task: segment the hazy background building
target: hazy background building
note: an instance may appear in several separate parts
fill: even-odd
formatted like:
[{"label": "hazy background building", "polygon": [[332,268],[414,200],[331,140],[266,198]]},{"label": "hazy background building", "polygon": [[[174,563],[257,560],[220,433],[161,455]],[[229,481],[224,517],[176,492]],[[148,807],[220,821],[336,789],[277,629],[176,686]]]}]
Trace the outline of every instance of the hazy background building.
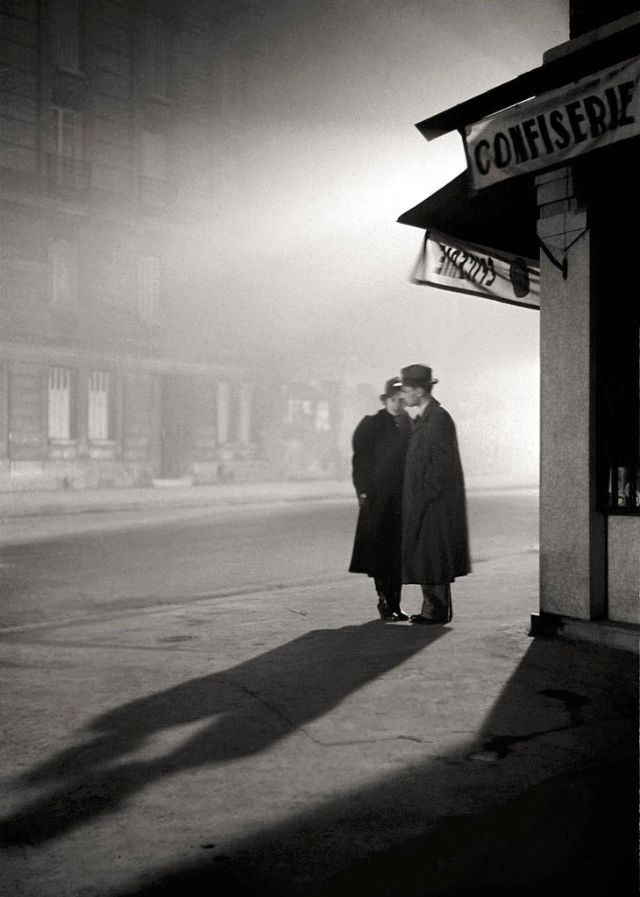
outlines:
[{"label": "hazy background building", "polygon": [[[416,289],[408,280],[407,258],[418,251],[416,234],[396,224],[397,211],[465,166],[459,143],[446,139],[429,155],[439,163],[424,170],[424,141],[408,123],[538,61],[541,49],[566,37],[566,3],[547,1],[542,12],[526,3],[465,4],[465,16],[445,2],[362,0],[315,3],[187,0],[179,4],[149,0],[2,0],[0,64],[0,304],[0,488],[124,485],[187,477],[197,483],[228,479],[347,475],[352,429],[364,412],[376,411],[382,383],[405,363],[428,362],[441,380],[437,394],[457,418],[469,476],[532,482],[537,479],[538,323],[537,314]],[[447,62],[452,78],[431,79]]]}]

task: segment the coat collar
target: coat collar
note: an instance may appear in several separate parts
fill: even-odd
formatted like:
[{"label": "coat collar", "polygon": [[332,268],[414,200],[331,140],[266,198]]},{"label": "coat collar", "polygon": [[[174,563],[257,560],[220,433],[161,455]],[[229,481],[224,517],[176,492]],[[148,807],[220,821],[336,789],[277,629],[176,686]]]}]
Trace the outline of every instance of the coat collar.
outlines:
[{"label": "coat collar", "polygon": [[432,397],[421,414],[415,418],[413,422],[415,427],[416,427],[423,423],[430,415],[433,411],[435,407],[439,407],[440,405],[439,401]]},{"label": "coat collar", "polygon": [[377,413],[380,415],[386,420],[388,424],[392,423],[401,430],[409,427],[411,420],[408,414],[405,413],[397,416],[392,415],[384,408]]}]

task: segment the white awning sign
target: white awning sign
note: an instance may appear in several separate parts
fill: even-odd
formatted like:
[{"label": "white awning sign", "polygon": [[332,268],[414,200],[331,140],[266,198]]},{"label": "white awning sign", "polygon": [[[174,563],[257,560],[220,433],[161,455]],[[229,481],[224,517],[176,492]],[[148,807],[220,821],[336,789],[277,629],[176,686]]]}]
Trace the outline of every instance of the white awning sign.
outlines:
[{"label": "white awning sign", "polygon": [[640,134],[640,57],[621,65],[615,66],[470,125],[465,132],[465,148],[474,188],[478,189],[521,174],[546,168],[591,151]]},{"label": "white awning sign", "polygon": [[432,286],[441,289],[464,293],[524,307],[540,308],[540,269],[533,261],[499,250],[491,249],[443,235],[433,231],[426,231],[420,256],[410,277],[414,283]]}]

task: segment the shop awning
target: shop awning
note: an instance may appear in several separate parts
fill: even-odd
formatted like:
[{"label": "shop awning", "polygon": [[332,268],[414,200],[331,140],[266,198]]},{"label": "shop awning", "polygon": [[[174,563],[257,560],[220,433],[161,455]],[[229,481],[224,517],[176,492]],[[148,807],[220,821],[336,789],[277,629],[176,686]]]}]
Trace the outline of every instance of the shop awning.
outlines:
[{"label": "shop awning", "polygon": [[419,258],[412,274],[412,282],[530,308],[539,308],[539,253],[536,229],[537,207],[533,179],[529,177],[518,178],[494,186],[489,190],[474,192],[471,186],[470,171],[466,170],[422,202],[399,217],[398,222],[423,229],[425,233]]},{"label": "shop awning", "polygon": [[[486,189],[473,189],[471,171],[467,170],[420,203],[402,214],[397,221],[425,230],[422,251],[412,278],[415,282],[530,307],[539,307],[539,247],[549,254],[537,237],[537,202],[534,178],[528,173],[509,172],[509,179],[493,183]],[[637,55],[640,27],[637,14],[624,21],[628,27],[605,34],[597,41],[576,41],[574,50],[559,55],[547,54],[547,60],[543,65],[508,82],[418,123],[417,128],[428,140],[454,129],[466,134],[469,125],[523,101],[542,95]],[[492,284],[493,268],[497,273]],[[523,295],[525,287],[531,288]]]},{"label": "shop awning", "polygon": [[533,178],[526,176],[496,185],[489,190],[475,192],[471,187],[470,171],[466,170],[439,190],[400,216],[397,222],[428,230],[434,230],[465,241],[523,256],[532,260],[538,259],[539,253],[536,228],[537,216],[537,202]]},{"label": "shop awning", "polygon": [[574,51],[548,61],[542,65],[498,86],[415,124],[419,131],[428,141],[450,131],[461,130],[467,125],[507,107],[570,83],[589,74],[637,55],[640,44],[640,24],[636,19],[626,28],[605,36],[598,41],[579,44]]}]

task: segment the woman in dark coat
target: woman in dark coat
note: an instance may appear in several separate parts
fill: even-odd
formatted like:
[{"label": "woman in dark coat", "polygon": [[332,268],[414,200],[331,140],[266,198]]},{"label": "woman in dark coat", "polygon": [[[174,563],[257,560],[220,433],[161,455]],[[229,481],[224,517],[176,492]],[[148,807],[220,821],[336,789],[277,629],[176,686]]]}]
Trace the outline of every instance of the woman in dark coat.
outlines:
[{"label": "woman in dark coat", "polygon": [[385,391],[380,397],[385,406],[377,414],[364,416],[353,433],[352,477],[360,507],[349,571],[366,574],[374,579],[378,599],[378,610],[382,619],[394,621],[409,619],[400,608],[401,586],[401,510],[403,471],[410,431],[410,422],[405,412],[398,379],[390,379],[385,386]]},{"label": "woman in dark coat", "polygon": [[402,557],[403,571],[402,582],[421,584],[423,595],[422,612],[410,618],[412,623],[447,623],[452,617],[450,582],[471,572],[464,479],[454,422],[449,414],[431,394],[433,380],[430,367],[420,365],[412,365],[402,369],[402,394],[406,404],[417,409],[405,466],[403,495]]}]

